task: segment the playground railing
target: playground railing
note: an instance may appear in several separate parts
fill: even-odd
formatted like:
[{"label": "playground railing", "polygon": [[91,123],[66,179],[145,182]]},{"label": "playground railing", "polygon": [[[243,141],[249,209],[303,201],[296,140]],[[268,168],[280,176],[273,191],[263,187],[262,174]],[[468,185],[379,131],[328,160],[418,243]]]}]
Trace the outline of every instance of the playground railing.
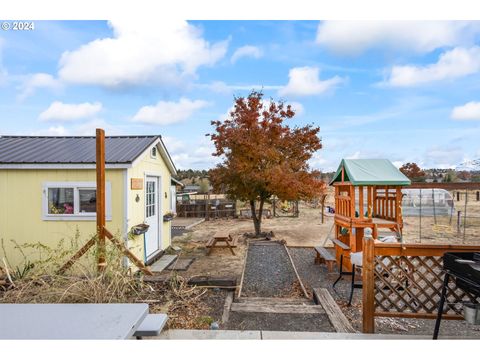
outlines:
[{"label": "playground railing", "polygon": [[[363,332],[372,334],[375,330],[374,323],[374,317],[396,317],[435,318],[438,308],[444,276],[442,259],[444,252],[463,252],[480,251],[480,246],[453,245],[413,244],[378,243],[371,238],[363,238],[363,269],[362,273],[363,287]],[[463,301],[475,302],[471,295],[466,293],[455,285],[454,281],[450,281],[447,296],[448,308],[445,312],[444,319],[461,319],[461,305]]]}]

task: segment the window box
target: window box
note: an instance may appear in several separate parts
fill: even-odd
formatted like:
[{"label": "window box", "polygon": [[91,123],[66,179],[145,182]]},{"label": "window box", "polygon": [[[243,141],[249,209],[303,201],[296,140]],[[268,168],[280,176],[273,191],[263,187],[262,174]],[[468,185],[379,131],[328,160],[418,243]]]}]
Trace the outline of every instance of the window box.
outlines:
[{"label": "window box", "polygon": [[[54,220],[69,221],[86,220],[91,221],[96,219],[96,182],[49,182],[43,184],[43,220]],[[106,184],[106,216],[107,220],[111,220],[111,187],[109,181]]]},{"label": "window box", "polygon": [[163,221],[165,222],[172,221],[174,217],[174,215],[172,214],[167,214],[163,215]]},{"label": "window box", "polygon": [[143,234],[147,232],[149,228],[149,226],[150,225],[142,223],[144,224],[139,224],[132,227],[131,229],[131,233],[134,235],[139,235]]}]

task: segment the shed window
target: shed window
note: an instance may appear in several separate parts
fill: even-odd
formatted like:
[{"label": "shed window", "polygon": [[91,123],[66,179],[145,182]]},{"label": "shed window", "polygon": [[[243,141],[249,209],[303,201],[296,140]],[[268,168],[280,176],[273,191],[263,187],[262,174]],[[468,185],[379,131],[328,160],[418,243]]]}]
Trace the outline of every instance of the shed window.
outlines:
[{"label": "shed window", "polygon": [[96,213],[96,189],[80,189],[78,190],[79,194],[79,209],[80,213]]},{"label": "shed window", "polygon": [[[93,182],[81,182],[77,183],[48,183],[44,184],[44,220],[95,220],[96,212],[96,184]],[[111,220],[111,200],[110,183],[106,183],[106,212],[107,220]]]},{"label": "shed window", "polygon": [[74,214],[74,188],[48,188],[48,214]]}]

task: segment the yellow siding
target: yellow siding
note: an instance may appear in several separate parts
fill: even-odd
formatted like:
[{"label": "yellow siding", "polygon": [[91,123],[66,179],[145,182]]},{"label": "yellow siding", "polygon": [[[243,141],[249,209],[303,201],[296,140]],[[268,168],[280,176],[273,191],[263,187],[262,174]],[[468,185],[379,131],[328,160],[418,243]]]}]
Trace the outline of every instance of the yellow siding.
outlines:
[{"label": "yellow siding", "polygon": [[[161,230],[161,236],[162,250],[166,249],[171,243],[171,222],[162,222],[163,214],[171,211],[170,202],[170,194],[171,174],[165,163],[160,155],[158,151],[155,159],[150,156],[150,151],[146,151],[141,157],[137,159],[133,167],[128,170],[128,183],[130,188],[131,178],[138,178],[145,179],[146,174],[149,175],[160,176],[160,182],[161,186],[160,193],[161,204],[159,230]],[[128,199],[128,228],[137,224],[143,223],[145,219],[145,198],[144,193],[145,189],[141,190],[129,190]],[[144,260],[144,252],[143,235],[135,237],[129,241],[129,246],[136,255]],[[139,196],[139,202],[134,201],[137,195]]]},{"label": "yellow siding", "polygon": [[[73,238],[77,228],[81,236],[79,242],[82,243],[89,239],[95,232],[95,220],[69,221],[50,221],[42,220],[43,182],[60,182],[95,181],[95,170],[50,169],[40,170],[35,169],[15,170],[0,170],[0,239],[4,239],[5,246],[8,258],[12,266],[20,264],[23,259],[18,252],[13,249],[12,238],[19,244],[33,244],[39,242],[50,247],[55,247],[62,238],[66,240]],[[119,169],[107,169],[105,179],[111,183],[111,198],[112,220],[107,222],[107,228],[114,234],[124,234],[124,176],[125,170]],[[34,250],[27,250],[26,255],[34,261],[38,252]],[[0,248],[0,258],[5,255],[2,248]]]}]

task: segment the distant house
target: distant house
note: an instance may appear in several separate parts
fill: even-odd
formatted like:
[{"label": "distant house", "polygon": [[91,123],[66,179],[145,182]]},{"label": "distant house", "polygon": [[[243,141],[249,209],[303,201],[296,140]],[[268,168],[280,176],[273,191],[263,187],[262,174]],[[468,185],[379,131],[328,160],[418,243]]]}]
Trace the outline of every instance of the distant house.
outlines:
[{"label": "distant house", "polygon": [[[6,256],[13,267],[22,260],[13,248],[12,239],[19,244],[29,244],[40,243],[53,247],[62,239],[72,238],[77,230],[84,242],[96,233],[95,137],[50,137],[2,136],[0,142],[0,238],[4,240],[5,251],[0,247],[0,258]],[[176,169],[160,136],[116,136],[106,138],[106,207],[107,227],[113,234],[120,234],[129,248],[141,259],[148,263],[160,255],[171,244],[171,221],[164,221],[163,215],[172,212],[176,197],[171,176],[176,174]],[[143,223],[149,224],[149,229],[144,235],[130,235],[132,226]],[[26,254],[34,259],[36,255],[33,250]]]}]

